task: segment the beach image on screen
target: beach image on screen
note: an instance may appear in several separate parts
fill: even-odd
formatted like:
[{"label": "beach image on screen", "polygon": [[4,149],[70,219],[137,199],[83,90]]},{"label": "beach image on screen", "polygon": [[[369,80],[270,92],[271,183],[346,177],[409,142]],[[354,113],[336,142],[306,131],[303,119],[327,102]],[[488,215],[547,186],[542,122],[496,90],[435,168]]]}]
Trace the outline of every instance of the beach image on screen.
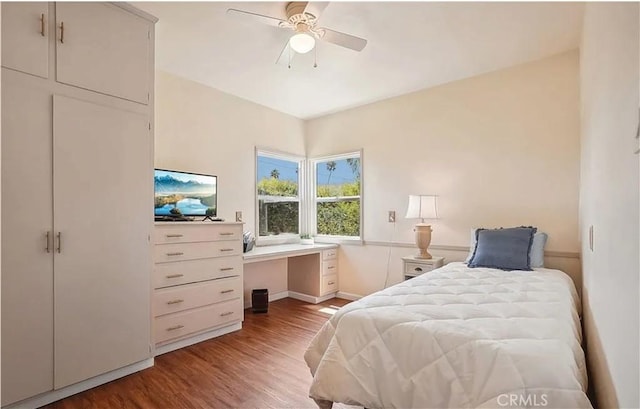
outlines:
[{"label": "beach image on screen", "polygon": [[203,216],[207,215],[216,216],[217,210],[217,200],[216,177],[212,176],[192,174],[173,171],[156,170],[154,179],[155,191],[155,216],[183,215],[188,216]]}]

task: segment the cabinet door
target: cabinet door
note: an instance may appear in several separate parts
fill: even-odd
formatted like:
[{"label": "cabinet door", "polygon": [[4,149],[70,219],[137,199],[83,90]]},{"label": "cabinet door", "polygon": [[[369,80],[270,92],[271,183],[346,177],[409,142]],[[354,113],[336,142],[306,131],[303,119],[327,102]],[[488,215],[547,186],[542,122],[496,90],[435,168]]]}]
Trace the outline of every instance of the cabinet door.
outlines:
[{"label": "cabinet door", "polygon": [[54,99],[54,229],[61,234],[54,257],[55,389],[149,358],[150,356],[150,282],[151,264],[150,237],[152,225],[153,173],[150,133],[146,116],[56,95]]},{"label": "cabinet door", "polygon": [[48,40],[49,36],[48,29],[50,20],[48,14],[48,3],[44,2],[2,2],[2,66],[45,78],[48,78]]},{"label": "cabinet door", "polygon": [[32,79],[14,71],[3,70],[2,81],[2,272],[1,318],[2,324],[2,406],[53,389],[53,253],[50,240],[47,252],[46,233],[52,231],[51,136],[52,95],[46,90],[32,86],[25,82]]},{"label": "cabinet door", "polygon": [[150,41],[149,37],[150,23],[112,4],[98,3],[74,3],[58,2],[56,6],[57,36],[56,46],[57,54],[57,81],[114,96],[146,104],[148,103],[150,70],[149,51]]}]

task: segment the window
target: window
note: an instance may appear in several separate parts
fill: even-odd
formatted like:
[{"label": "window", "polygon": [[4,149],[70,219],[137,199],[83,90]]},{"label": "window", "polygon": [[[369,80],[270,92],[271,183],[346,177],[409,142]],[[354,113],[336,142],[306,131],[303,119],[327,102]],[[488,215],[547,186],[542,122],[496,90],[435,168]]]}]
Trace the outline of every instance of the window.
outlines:
[{"label": "window", "polygon": [[316,159],[311,162],[314,168],[315,212],[316,235],[350,237],[355,238],[361,237],[361,204],[362,169],[361,162],[361,152],[352,153]]},{"label": "window", "polygon": [[258,237],[297,235],[300,231],[300,194],[301,166],[303,159],[296,156],[262,151],[256,151],[258,219]]}]

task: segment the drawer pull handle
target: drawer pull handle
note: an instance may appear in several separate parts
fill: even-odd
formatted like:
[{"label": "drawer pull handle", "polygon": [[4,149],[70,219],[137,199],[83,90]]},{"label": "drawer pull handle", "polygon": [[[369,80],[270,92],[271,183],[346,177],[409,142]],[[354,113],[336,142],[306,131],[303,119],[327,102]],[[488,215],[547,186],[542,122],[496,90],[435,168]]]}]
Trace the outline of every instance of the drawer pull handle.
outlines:
[{"label": "drawer pull handle", "polygon": [[61,22],[60,25],[60,43],[63,44],[64,42],[64,22]]},{"label": "drawer pull handle", "polygon": [[232,267],[223,267],[225,268],[220,268],[220,271],[230,271],[235,269]]},{"label": "drawer pull handle", "polygon": [[44,13],[42,13],[40,19],[40,33],[43,38],[45,35],[45,17]]},{"label": "drawer pull handle", "polygon": [[222,313],[221,312],[220,316],[228,316],[233,314],[233,312],[231,311],[228,312]]},{"label": "drawer pull handle", "polygon": [[182,299],[175,299],[177,300],[172,300],[167,302],[168,305],[178,304],[184,302],[184,300]]},{"label": "drawer pull handle", "polygon": [[418,272],[422,272],[423,271],[421,267],[417,267],[413,269],[415,270],[414,271]]},{"label": "drawer pull handle", "polygon": [[234,251],[234,249],[230,248],[223,248],[225,249],[220,249],[221,252],[227,252]]},{"label": "drawer pull handle", "polygon": [[230,293],[234,291],[233,289],[229,289],[227,290],[222,290],[221,293],[222,294]]},{"label": "drawer pull handle", "polygon": [[167,234],[166,237],[169,238],[178,238],[183,237],[183,234]]},{"label": "drawer pull handle", "polygon": [[167,331],[173,331],[178,330],[184,328],[184,325],[178,325],[171,327],[167,328]]},{"label": "drawer pull handle", "polygon": [[334,281],[330,281],[329,283],[328,281],[328,285],[333,285],[336,283]]},{"label": "drawer pull handle", "polygon": [[185,275],[183,274],[177,273],[179,274],[174,274],[166,275],[166,278],[177,278],[182,277]]},{"label": "drawer pull handle", "polygon": [[328,269],[333,269],[336,267],[334,266],[329,266]]},{"label": "drawer pull handle", "polygon": [[185,254],[182,252],[169,252],[171,253],[166,253],[167,256],[180,256]]},{"label": "drawer pull handle", "polygon": [[232,232],[222,232],[218,234],[221,236],[230,236],[235,234]]}]

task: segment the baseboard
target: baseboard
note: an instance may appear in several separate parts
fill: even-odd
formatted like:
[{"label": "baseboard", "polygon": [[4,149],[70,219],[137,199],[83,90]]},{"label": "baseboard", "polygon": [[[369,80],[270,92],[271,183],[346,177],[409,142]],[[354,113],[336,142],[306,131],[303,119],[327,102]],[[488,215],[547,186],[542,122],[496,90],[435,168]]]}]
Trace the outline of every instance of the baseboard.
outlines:
[{"label": "baseboard", "polygon": [[155,350],[155,356],[157,356],[179,349],[210,339],[217,337],[242,329],[242,321],[234,324],[206,332],[177,341],[157,347]]},{"label": "baseboard", "polygon": [[292,291],[289,291],[288,297],[302,301],[309,302],[307,303],[317,304],[326,301],[330,299],[335,298],[336,293],[331,293],[323,296],[317,297]]},{"label": "baseboard", "polygon": [[123,377],[153,366],[154,364],[154,358],[147,359],[115,370],[89,379],[69,386],[61,389],[49,392],[3,407],[3,409],[35,409],[59,400],[87,390]]},{"label": "baseboard", "polygon": [[345,300],[354,301],[359,299],[363,297],[362,295],[355,294],[343,292],[340,292],[340,291],[336,294],[336,298],[345,299]]}]

